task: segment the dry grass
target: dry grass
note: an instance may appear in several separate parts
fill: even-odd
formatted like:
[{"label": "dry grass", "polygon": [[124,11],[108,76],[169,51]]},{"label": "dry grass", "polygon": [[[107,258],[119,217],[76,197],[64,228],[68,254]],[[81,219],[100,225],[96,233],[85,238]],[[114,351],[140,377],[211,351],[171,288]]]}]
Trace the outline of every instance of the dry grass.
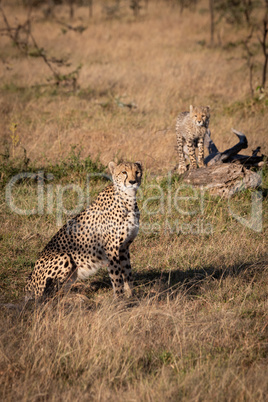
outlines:
[{"label": "dry grass", "polygon": [[[236,30],[222,24],[220,30],[223,47],[209,48],[202,41],[209,42],[207,3],[199,3],[196,11],[180,14],[178,9],[161,2],[149,1],[149,10],[136,19],[125,7],[118,18],[106,19],[101,4],[94,4],[94,18],[89,22],[85,8],[77,8],[73,25],[84,24],[88,29],[81,34],[69,31],[64,34],[54,19],[44,19],[41,9],[34,10],[33,32],[40,47],[44,47],[50,56],[70,56],[70,71],[82,63],[76,94],[63,87],[43,86],[50,73],[41,59],[21,56],[6,37],[1,38],[0,107],[1,153],[6,153],[5,148],[12,149],[10,125],[16,123],[20,144],[14,148],[16,159],[3,160],[0,173],[1,182],[0,211],[3,221],[0,227],[1,285],[0,370],[0,399],[7,401],[89,401],[267,401],[268,334],[267,191],[267,171],[263,171],[262,201],[258,208],[263,230],[255,232],[237,221],[235,213],[248,221],[252,215],[252,191],[246,191],[226,201],[183,186],[178,176],[166,173],[176,165],[174,124],[179,111],[187,109],[190,103],[211,105],[211,134],[220,150],[234,144],[235,140],[230,132],[231,126],[246,133],[249,141],[249,152],[260,144],[263,153],[268,153],[266,99],[250,99],[246,65],[240,46],[229,46],[245,36],[245,27]],[[130,300],[114,301],[107,271],[101,271],[77,291],[55,299],[43,306],[26,305],[22,309],[23,287],[39,252],[57,229],[57,188],[73,182],[86,190],[86,172],[104,171],[98,163],[88,168],[83,158],[90,156],[94,161],[98,155],[105,166],[112,159],[141,160],[146,168],[138,201],[141,212],[140,232],[131,249],[131,255],[135,281],[135,296]],[[5,186],[11,176],[26,168],[31,171],[43,170],[54,175],[54,180],[44,182],[45,213],[26,216],[13,213],[5,199]],[[15,206],[31,209],[37,207],[37,184],[33,179],[16,184],[12,190]],[[11,22],[24,21],[26,14],[24,8],[2,1],[6,13]],[[65,192],[64,206],[71,209],[77,202],[75,193]],[[99,180],[91,183],[90,194],[93,199],[106,182]],[[81,159],[75,153],[65,160],[73,145],[83,145]],[[67,7],[58,7],[58,18],[69,23]],[[27,167],[22,160],[22,145],[32,161]],[[254,71],[254,86],[259,85],[261,64]],[[50,211],[46,203],[49,190],[55,199]],[[134,102],[138,108],[120,107],[120,102]],[[175,206],[175,194],[181,197]]]},{"label": "dry grass", "polygon": [[237,277],[228,277],[220,282],[209,280],[204,285],[200,280],[198,292],[193,293],[179,288],[169,292],[155,292],[131,302],[114,302],[108,297],[98,297],[94,303],[78,296],[61,300],[33,311],[31,317],[27,311],[18,318],[15,313],[5,318],[5,329],[1,328],[2,360],[2,375],[1,379],[2,399],[7,400],[108,400],[116,401],[209,400],[265,401],[268,393],[267,382],[267,266],[262,271],[254,269]]},{"label": "dry grass", "polygon": [[[120,18],[107,20],[100,5],[94,5],[94,19],[89,21],[84,8],[77,9],[73,25],[83,24],[88,28],[81,34],[70,31],[64,34],[60,25],[53,20],[44,20],[41,10],[33,12],[33,32],[39,46],[45,48],[50,56],[65,57],[70,55],[71,67],[62,71],[70,71],[82,64],[79,80],[80,88],[75,96],[56,89],[50,90],[46,87],[28,89],[33,85],[46,84],[50,71],[41,59],[21,56],[16,49],[12,48],[9,38],[2,38],[2,65],[1,74],[3,99],[0,110],[2,135],[7,141],[10,134],[8,128],[11,122],[18,123],[18,132],[21,143],[27,150],[30,158],[39,160],[45,157],[56,160],[69,152],[71,144],[83,144],[85,155],[100,153],[102,162],[106,164],[113,158],[124,156],[129,159],[141,159],[147,167],[160,170],[173,168],[176,160],[174,127],[177,114],[189,108],[189,104],[209,104],[212,110],[211,127],[213,138],[222,151],[237,141],[230,132],[232,126],[244,132],[248,137],[250,149],[261,145],[263,153],[267,153],[267,144],[265,140],[267,121],[264,102],[252,101],[249,96],[248,70],[241,46],[228,46],[229,43],[237,43],[247,35],[245,29],[233,30],[227,24],[220,27],[222,47],[212,49],[202,45],[204,41],[209,44],[209,12],[204,10],[207,4],[200,5],[195,13],[187,11],[181,16],[178,10],[159,2],[153,2],[137,21],[125,9]],[[4,8],[11,21],[25,21],[25,11],[17,6],[15,14],[7,4]],[[261,49],[258,48],[257,64],[254,73],[254,89],[261,83]],[[68,8],[58,7],[57,17],[68,23]],[[120,108],[117,99],[127,103],[132,102],[137,105],[137,109]]]}]

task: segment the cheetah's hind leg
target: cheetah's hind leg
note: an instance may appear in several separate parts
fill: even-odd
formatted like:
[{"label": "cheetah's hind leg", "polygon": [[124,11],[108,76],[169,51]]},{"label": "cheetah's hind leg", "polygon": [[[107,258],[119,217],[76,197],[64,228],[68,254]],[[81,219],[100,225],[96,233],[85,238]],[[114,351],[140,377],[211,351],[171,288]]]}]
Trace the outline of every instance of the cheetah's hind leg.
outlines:
[{"label": "cheetah's hind leg", "polygon": [[204,160],[204,139],[202,136],[200,139],[199,137],[198,144],[198,166],[201,167],[205,167]]},{"label": "cheetah's hind leg", "polygon": [[69,290],[71,286],[77,279],[77,266],[71,254],[64,253],[60,254],[57,252],[53,251],[47,253],[47,256],[43,255],[36,263],[34,270],[30,277],[26,288],[31,290],[35,299],[41,301],[41,302],[54,295],[61,289],[64,293]]}]

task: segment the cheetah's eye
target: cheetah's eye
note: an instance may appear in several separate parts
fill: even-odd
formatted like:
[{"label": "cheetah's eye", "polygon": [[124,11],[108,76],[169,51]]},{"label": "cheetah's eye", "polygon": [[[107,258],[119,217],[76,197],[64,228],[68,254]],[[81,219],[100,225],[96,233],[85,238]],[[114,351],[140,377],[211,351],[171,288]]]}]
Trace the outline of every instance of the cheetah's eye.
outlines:
[{"label": "cheetah's eye", "polygon": [[193,116],[197,118],[197,115]]},{"label": "cheetah's eye", "polygon": [[127,172],[126,171],[122,171],[122,174],[127,175]]}]

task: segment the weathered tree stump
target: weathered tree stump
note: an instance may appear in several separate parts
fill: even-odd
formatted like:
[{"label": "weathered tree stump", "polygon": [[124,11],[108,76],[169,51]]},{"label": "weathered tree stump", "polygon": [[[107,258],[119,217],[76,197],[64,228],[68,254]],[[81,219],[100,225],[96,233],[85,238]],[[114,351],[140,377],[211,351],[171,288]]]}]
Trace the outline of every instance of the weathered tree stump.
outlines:
[{"label": "weathered tree stump", "polygon": [[231,130],[238,136],[239,142],[233,147],[222,152],[219,152],[210,135],[209,129],[205,138],[205,145],[209,151],[209,155],[205,159],[206,168],[202,168],[188,171],[184,174],[184,182],[185,182],[194,186],[201,186],[209,190],[211,194],[219,195],[225,198],[230,197],[237,192],[249,188],[255,188],[261,185],[261,175],[249,169],[252,167],[261,167],[267,164],[267,159],[264,155],[258,156],[260,150],[260,146],[254,151],[251,156],[241,155],[237,155],[241,150],[247,148],[248,144],[246,136],[242,133],[233,129]]},{"label": "weathered tree stump", "polygon": [[194,186],[202,186],[209,190],[211,194],[219,195],[228,198],[237,192],[247,188],[255,188],[261,185],[261,178],[259,174],[245,168],[241,165],[228,163],[224,164],[216,165],[189,171],[186,175],[184,181],[185,182]]}]

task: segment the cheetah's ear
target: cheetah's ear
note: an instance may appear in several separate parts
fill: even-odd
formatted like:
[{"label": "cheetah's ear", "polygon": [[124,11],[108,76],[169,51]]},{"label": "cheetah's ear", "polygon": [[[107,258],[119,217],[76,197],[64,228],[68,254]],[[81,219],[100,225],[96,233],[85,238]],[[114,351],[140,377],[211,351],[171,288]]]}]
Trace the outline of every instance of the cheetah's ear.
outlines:
[{"label": "cheetah's ear", "polygon": [[142,163],[140,161],[136,161],[135,163],[142,171]]},{"label": "cheetah's ear", "polygon": [[210,110],[210,106],[206,106],[207,111],[209,112]]},{"label": "cheetah's ear", "polygon": [[115,170],[116,164],[112,161],[110,162],[109,162],[108,166],[111,173],[112,175],[114,172],[114,168]]}]

